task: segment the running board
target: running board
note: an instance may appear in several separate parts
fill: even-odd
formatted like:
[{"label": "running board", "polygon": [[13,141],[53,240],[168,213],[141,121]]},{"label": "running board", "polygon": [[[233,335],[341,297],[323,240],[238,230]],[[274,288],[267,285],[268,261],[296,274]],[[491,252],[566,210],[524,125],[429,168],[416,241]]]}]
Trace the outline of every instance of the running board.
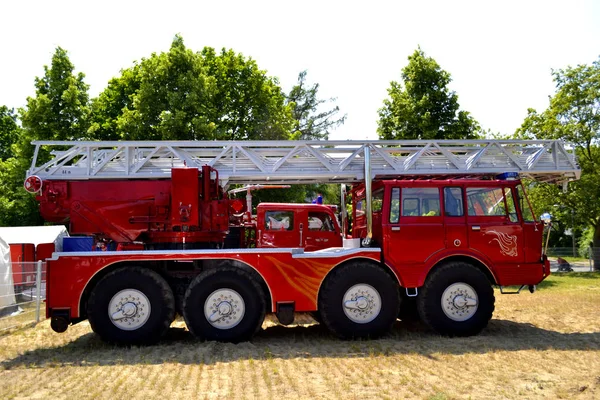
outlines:
[{"label": "running board", "polygon": [[501,294],[520,294],[521,291],[527,286],[530,292],[530,293],[534,293],[536,290],[536,285],[521,285],[519,289],[517,291],[513,291],[511,292],[505,291],[505,287],[504,286],[500,286],[500,290]]}]

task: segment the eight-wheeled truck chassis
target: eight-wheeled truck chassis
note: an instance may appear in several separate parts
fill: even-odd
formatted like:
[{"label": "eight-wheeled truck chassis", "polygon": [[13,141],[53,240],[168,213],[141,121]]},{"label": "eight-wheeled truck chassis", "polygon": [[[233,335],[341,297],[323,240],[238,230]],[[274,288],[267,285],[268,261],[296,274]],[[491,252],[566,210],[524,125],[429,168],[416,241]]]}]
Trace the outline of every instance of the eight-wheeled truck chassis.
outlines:
[{"label": "eight-wheeled truck chassis", "polygon": [[[66,204],[72,182],[90,182],[96,190],[123,186],[123,180],[153,180],[158,191],[147,190],[144,208],[131,201],[125,207],[117,194],[98,203],[115,236],[123,236],[122,251],[56,253],[48,261],[47,314],[55,331],[62,332],[71,324],[88,318],[93,329],[106,341],[131,344],[156,342],[166,331],[177,313],[182,314],[190,331],[201,339],[237,342],[247,340],[260,328],[266,313],[274,313],[282,324],[292,324],[295,312],[312,312],[334,333],[343,338],[372,338],[387,333],[399,315],[417,315],[430,327],[441,334],[463,336],[476,334],[486,326],[494,310],[493,285],[530,287],[530,291],[551,272],[542,248],[543,225],[535,219],[523,187],[515,174],[553,182],[579,178],[579,169],[572,153],[560,141],[386,141],[356,142],[316,141],[304,142],[36,142],[37,149],[61,145],[50,162],[37,167],[35,157],[25,185],[50,209],[52,204]],[[231,183],[352,183],[352,235],[347,234],[347,216],[342,212],[343,246],[305,251],[312,227],[289,220],[273,229],[284,236],[289,229],[299,235],[298,246],[282,248],[220,248],[225,239],[228,203],[220,196]],[[197,169],[191,192],[168,191],[173,168]],[[103,222],[93,218],[93,208],[81,214],[81,202],[73,201],[69,204],[80,217],[77,224],[101,227]],[[118,224],[111,220],[111,200],[114,212],[120,211]],[[259,238],[272,225],[257,226]],[[196,246],[188,250],[185,239],[194,238]],[[147,248],[149,242],[175,245]],[[148,241],[136,242],[131,232]],[[213,245],[199,248],[204,239]],[[213,212],[213,224],[204,214]],[[134,209],[129,220],[122,216]],[[150,212],[140,217],[145,206]]]}]

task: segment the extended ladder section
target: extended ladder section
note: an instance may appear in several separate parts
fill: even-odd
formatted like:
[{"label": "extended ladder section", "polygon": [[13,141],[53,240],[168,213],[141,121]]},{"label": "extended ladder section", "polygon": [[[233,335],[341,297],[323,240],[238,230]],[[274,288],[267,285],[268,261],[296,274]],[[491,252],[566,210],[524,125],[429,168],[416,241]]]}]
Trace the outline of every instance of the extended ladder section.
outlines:
[{"label": "extended ladder section", "polygon": [[[169,179],[173,167],[200,167],[208,165],[218,170],[221,184],[246,183],[350,183],[364,180],[366,173],[373,178],[430,179],[491,176],[513,171],[521,176],[549,182],[563,182],[579,178],[580,172],[573,149],[556,140],[468,140],[442,141],[167,141],[60,142],[40,141],[32,143],[37,147],[28,176],[35,175],[45,180]],[[37,166],[37,158],[49,151],[52,160]]]}]

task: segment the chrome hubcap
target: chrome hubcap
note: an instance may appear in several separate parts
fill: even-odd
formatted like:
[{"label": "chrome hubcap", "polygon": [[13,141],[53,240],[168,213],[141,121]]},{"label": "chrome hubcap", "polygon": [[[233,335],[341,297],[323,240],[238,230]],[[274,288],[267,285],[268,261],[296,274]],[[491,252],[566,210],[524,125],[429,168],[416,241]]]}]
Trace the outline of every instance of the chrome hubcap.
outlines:
[{"label": "chrome hubcap", "polygon": [[478,306],[478,297],[476,291],[469,285],[462,282],[451,284],[443,293],[441,299],[441,303],[442,309],[447,317],[455,321],[465,321],[471,318],[477,310]]},{"label": "chrome hubcap", "polygon": [[241,322],[245,313],[245,304],[243,299],[239,293],[232,289],[224,289],[215,290],[207,299],[204,306],[204,313],[207,320],[213,327],[224,330],[233,328]]},{"label": "chrome hubcap", "polygon": [[117,328],[129,331],[138,329],[146,323],[150,315],[151,311],[150,301],[144,293],[135,289],[126,289],[120,291],[113,296],[109,303],[108,310],[108,314],[111,321]]},{"label": "chrome hubcap", "polygon": [[363,324],[373,321],[379,314],[381,310],[381,298],[377,290],[373,287],[367,284],[357,284],[348,289],[344,295],[342,302],[344,314],[351,320],[356,323]]}]

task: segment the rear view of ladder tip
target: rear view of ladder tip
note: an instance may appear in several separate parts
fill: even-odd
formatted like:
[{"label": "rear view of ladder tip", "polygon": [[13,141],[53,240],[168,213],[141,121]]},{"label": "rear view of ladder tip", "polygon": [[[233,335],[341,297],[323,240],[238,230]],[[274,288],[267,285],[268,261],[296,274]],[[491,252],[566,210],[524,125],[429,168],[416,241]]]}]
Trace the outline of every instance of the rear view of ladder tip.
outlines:
[{"label": "rear view of ladder tip", "polygon": [[[198,167],[209,165],[219,171],[219,179],[223,185],[235,183],[350,183],[363,181],[365,177],[365,149],[369,149],[371,178],[399,177],[406,179],[446,179],[450,178],[492,176],[508,172],[518,173],[522,177],[531,177],[541,181],[558,182],[579,178],[580,172],[573,149],[560,140],[440,140],[433,141],[163,141],[52,142],[48,141],[33,142],[36,150],[28,176],[36,175],[43,180],[136,179],[152,179],[169,178],[173,167]],[[53,159],[38,166],[37,157],[41,149],[50,150]]]}]

